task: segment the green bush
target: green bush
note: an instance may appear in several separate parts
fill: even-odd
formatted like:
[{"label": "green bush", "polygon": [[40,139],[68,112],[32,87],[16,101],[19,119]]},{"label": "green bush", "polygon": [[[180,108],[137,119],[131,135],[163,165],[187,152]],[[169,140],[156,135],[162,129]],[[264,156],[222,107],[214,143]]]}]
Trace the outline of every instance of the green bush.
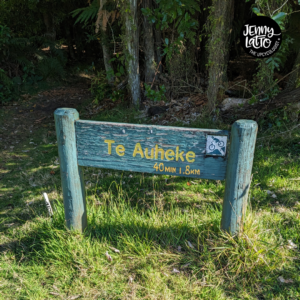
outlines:
[{"label": "green bush", "polygon": [[[65,67],[67,60],[62,50],[53,41],[49,41],[43,37],[18,38],[13,35],[9,27],[0,25],[0,103],[7,102],[17,97],[23,84],[29,85],[33,85],[44,79],[51,78],[60,78],[65,76]],[[41,49],[48,48],[47,52]]]},{"label": "green bush", "polygon": [[166,95],[165,97],[166,90],[164,85],[160,86],[159,90],[157,91],[152,90],[150,85],[148,85],[145,83],[146,94],[147,98],[148,98],[153,101],[165,101],[166,99]]},{"label": "green bush", "polygon": [[94,97],[94,102],[97,104],[106,98],[110,97],[112,92],[112,88],[108,83],[106,77],[106,75],[104,71],[100,71],[95,75],[91,82],[91,86],[90,90],[92,94]]},{"label": "green bush", "polygon": [[123,101],[125,98],[126,93],[126,89],[122,89],[118,90],[113,87],[112,85],[108,84],[107,77],[105,71],[100,71],[95,75],[91,82],[91,86],[90,90],[94,98],[93,103],[97,104],[105,99],[109,98],[113,102],[119,100]]}]

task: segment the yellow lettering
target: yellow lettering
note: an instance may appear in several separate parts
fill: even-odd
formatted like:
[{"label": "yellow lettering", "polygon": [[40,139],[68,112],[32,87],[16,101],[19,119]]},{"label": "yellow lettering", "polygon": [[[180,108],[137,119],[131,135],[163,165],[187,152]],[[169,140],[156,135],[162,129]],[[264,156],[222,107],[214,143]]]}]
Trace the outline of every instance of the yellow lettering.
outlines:
[{"label": "yellow lettering", "polygon": [[186,167],[185,174],[188,175],[190,174],[190,167],[188,164]]},{"label": "yellow lettering", "polygon": [[184,159],[182,155],[184,154],[184,151],[183,151],[179,153],[179,146],[177,146],[176,149],[176,161],[178,161],[179,157],[183,162],[184,160]]},{"label": "yellow lettering", "polygon": [[120,156],[124,156],[125,152],[125,147],[122,145],[118,145],[116,148],[116,153]]},{"label": "yellow lettering", "polygon": [[190,151],[188,152],[187,152],[186,156],[186,160],[189,162],[194,162],[195,161],[194,157],[195,159],[195,153],[191,151]]},{"label": "yellow lettering", "polygon": [[165,167],[165,172],[171,172],[171,167]]},{"label": "yellow lettering", "polygon": [[141,156],[141,158],[144,158],[144,156],[141,145],[139,144],[141,143],[136,143],[135,148],[133,153],[133,157],[134,157],[138,154],[142,155]]},{"label": "yellow lettering", "polygon": [[164,171],[164,165],[165,164],[161,163],[159,165],[159,171],[162,172]]},{"label": "yellow lettering", "polygon": [[165,159],[164,158],[164,150],[162,148],[158,148],[158,145],[156,145],[155,148],[155,159],[158,159],[158,152],[161,152],[161,160]]},{"label": "yellow lettering", "polygon": [[166,151],[165,154],[165,158],[168,160],[174,160],[174,157],[170,158],[169,156],[175,156],[175,152],[172,150],[170,149]]},{"label": "yellow lettering", "polygon": [[195,170],[195,174],[200,175],[200,170],[198,169],[199,170]]},{"label": "yellow lettering", "polygon": [[145,148],[145,158],[148,159],[153,159],[154,157],[154,150],[152,147],[151,152],[151,156],[147,155],[149,154],[148,149],[149,148]]},{"label": "yellow lettering", "polygon": [[195,174],[195,170],[193,170],[195,169],[191,170],[190,174]]},{"label": "yellow lettering", "polygon": [[105,143],[108,143],[108,154],[112,155],[111,154],[111,144],[116,142],[113,140],[104,140]]},{"label": "yellow lettering", "polygon": [[171,170],[172,173],[176,173],[176,167],[172,167]]}]

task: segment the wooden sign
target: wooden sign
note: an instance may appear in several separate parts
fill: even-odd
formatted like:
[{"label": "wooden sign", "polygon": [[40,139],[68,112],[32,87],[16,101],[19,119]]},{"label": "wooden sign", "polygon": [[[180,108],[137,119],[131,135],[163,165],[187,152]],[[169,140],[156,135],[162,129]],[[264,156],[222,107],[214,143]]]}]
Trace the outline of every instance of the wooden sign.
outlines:
[{"label": "wooden sign", "polygon": [[241,230],[246,207],[249,190],[257,130],[257,123],[251,120],[238,120],[232,126],[230,136],[230,150],[229,146],[229,131],[220,130],[185,128],[102,122],[79,120],[79,114],[75,109],[65,108],[59,108],[54,112],[60,162],[60,168],[64,201],[66,223],[68,227],[82,232],[87,225],[85,190],[82,167],[95,167],[140,172],[202,178],[218,180],[226,179],[225,192],[222,215],[221,228],[233,234]]},{"label": "wooden sign", "polygon": [[75,124],[75,128],[77,145],[77,153],[78,165],[83,166],[98,167],[121,170],[192,177],[220,180],[225,179],[227,160],[226,150],[227,144],[227,140],[229,135],[228,131],[185,128],[156,126],[102,122],[78,120]]}]

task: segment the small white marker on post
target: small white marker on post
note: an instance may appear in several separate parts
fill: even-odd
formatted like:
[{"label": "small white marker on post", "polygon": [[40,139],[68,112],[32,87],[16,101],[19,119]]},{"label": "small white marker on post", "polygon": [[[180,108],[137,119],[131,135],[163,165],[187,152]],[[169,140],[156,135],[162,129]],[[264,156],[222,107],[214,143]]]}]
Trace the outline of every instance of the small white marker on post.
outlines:
[{"label": "small white marker on post", "polygon": [[50,217],[54,216],[53,215],[53,211],[49,200],[48,197],[47,193],[43,193],[43,195],[47,209]]}]

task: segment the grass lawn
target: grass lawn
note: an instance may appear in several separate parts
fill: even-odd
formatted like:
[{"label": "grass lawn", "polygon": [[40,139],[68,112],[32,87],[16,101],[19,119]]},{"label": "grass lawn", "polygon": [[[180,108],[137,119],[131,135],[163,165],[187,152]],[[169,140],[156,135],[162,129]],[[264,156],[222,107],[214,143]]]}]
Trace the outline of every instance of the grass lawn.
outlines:
[{"label": "grass lawn", "polygon": [[[23,129],[26,134],[21,141],[12,146],[1,144],[0,149],[0,299],[211,299],[300,299],[300,265],[299,258],[300,236],[300,131],[294,130],[291,135],[268,138],[270,133],[259,133],[256,147],[250,196],[243,233],[237,237],[232,237],[220,231],[223,193],[225,185],[224,181],[214,181],[126,172],[92,168],[84,168],[87,197],[88,227],[84,235],[68,231],[64,226],[64,213],[54,123],[53,118],[34,129]],[[133,113],[119,108],[94,116],[94,120],[137,122]],[[15,129],[9,125],[15,114],[0,109],[0,133],[13,135]],[[42,194],[47,192],[54,211],[53,219],[48,217]],[[228,129],[228,125],[203,123],[199,121],[190,127]]]}]

